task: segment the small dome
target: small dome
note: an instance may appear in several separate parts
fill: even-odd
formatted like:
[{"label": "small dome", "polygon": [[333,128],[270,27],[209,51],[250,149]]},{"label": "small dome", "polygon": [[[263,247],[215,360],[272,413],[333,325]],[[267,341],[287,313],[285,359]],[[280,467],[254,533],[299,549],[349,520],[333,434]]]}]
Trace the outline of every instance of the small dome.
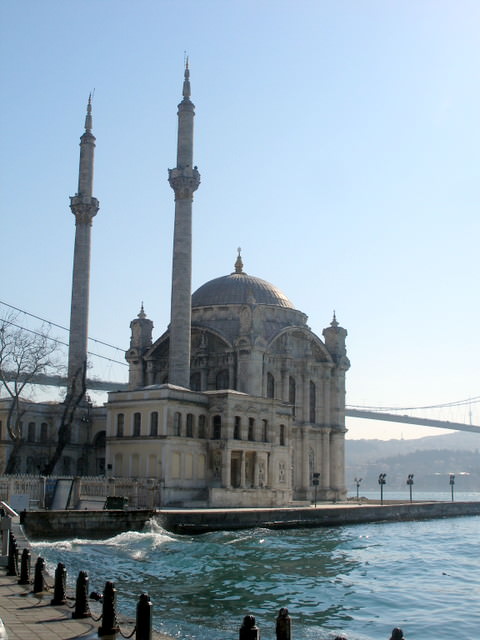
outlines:
[{"label": "small dome", "polygon": [[251,303],[271,305],[294,309],[292,302],[276,287],[264,280],[241,272],[236,272],[229,275],[214,279],[204,284],[193,293],[192,300],[192,307],[214,306],[232,304],[244,304]]}]

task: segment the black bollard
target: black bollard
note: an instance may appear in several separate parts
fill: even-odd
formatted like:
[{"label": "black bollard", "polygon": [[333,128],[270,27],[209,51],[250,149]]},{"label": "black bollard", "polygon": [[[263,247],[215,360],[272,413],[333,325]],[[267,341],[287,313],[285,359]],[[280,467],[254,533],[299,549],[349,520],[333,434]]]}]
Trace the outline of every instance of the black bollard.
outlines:
[{"label": "black bollard", "polygon": [[18,547],[16,542],[14,538],[10,540],[8,560],[7,573],[8,576],[18,576]]},{"label": "black bollard", "polygon": [[51,601],[51,605],[62,605],[66,604],[67,600],[66,595],[66,586],[67,574],[66,569],[64,564],[59,562],[55,571],[54,590],[54,596]]},{"label": "black bollard", "polygon": [[291,640],[291,619],[288,613],[288,608],[281,608],[277,617],[276,622],[276,636],[277,640]]},{"label": "black bollard", "polygon": [[86,572],[80,570],[76,584],[75,611],[71,614],[73,619],[87,618],[91,615],[88,603],[88,576]]},{"label": "black bollard", "polygon": [[35,565],[34,572],[33,593],[38,593],[42,592],[46,590],[44,578],[45,564],[44,558],[38,557]]},{"label": "black bollard", "polygon": [[103,598],[102,619],[102,624],[98,630],[98,636],[100,637],[110,635],[115,635],[119,630],[116,614],[116,590],[114,587],[114,583],[106,581]]},{"label": "black bollard", "polygon": [[143,593],[139,598],[136,613],[136,640],[152,640],[152,604],[148,595]]},{"label": "black bollard", "polygon": [[244,617],[242,625],[239,631],[239,640],[260,640],[260,632],[258,628],[255,624],[255,617],[251,615],[248,615]]},{"label": "black bollard", "polygon": [[23,549],[21,557],[21,563],[20,576],[18,582],[18,584],[22,585],[26,585],[30,584],[31,555],[29,549]]}]

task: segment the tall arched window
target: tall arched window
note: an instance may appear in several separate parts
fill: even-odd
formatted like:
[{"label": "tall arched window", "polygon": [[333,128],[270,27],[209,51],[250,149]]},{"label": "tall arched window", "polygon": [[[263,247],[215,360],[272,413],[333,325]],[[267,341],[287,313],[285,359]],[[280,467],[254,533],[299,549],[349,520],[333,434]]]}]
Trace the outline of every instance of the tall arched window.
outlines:
[{"label": "tall arched window", "polygon": [[125,417],[123,413],[121,413],[117,415],[117,434],[116,432],[117,437],[123,437],[124,435],[124,423]]},{"label": "tall arched window", "polygon": [[133,436],[136,437],[140,436],[141,432],[141,413],[137,412],[135,414],[134,412],[133,427]]},{"label": "tall arched window", "polygon": [[255,427],[255,419],[253,418],[249,418],[248,429],[248,440],[253,441],[255,440],[255,431],[254,433]]},{"label": "tall arched window", "polygon": [[235,416],[234,429],[234,433],[233,435],[234,439],[240,440],[241,438],[241,417],[239,416]]},{"label": "tall arched window", "polygon": [[30,443],[35,441],[35,426],[36,428],[35,422],[29,422],[28,425],[27,439]]},{"label": "tall arched window", "polygon": [[177,436],[181,436],[181,413],[179,412],[175,412],[174,417],[174,426],[173,424],[174,431],[174,435]]},{"label": "tall arched window", "polygon": [[153,436],[157,436],[158,434],[158,413],[159,412],[155,411],[151,413],[150,418],[150,435]]},{"label": "tall arched window", "polygon": [[293,414],[295,417],[296,390],[296,383],[294,378],[290,376],[289,379],[289,403],[293,405]]},{"label": "tall arched window", "polygon": [[186,436],[189,437],[193,437],[193,414],[189,413],[186,418]]},{"label": "tall arched window", "polygon": [[201,414],[198,418],[198,437],[201,438],[205,438],[206,436],[206,416]]},{"label": "tall arched window", "polygon": [[274,398],[275,392],[275,382],[274,377],[269,371],[267,374],[267,398]]},{"label": "tall arched window", "polygon": [[262,422],[262,438],[263,442],[267,442],[268,440],[268,421],[265,419],[263,419]]},{"label": "tall arched window", "polygon": [[309,391],[310,391],[309,396],[309,420],[312,424],[316,422],[316,387],[314,382],[310,380]]},{"label": "tall arched window", "polygon": [[216,414],[213,418],[213,434],[212,438],[215,439],[220,439],[221,437],[221,416]]},{"label": "tall arched window", "polygon": [[285,437],[285,425],[281,423],[280,428],[279,443],[281,446],[285,446],[286,442]]},{"label": "tall arched window", "polygon": [[46,442],[48,439],[48,433],[49,429],[48,428],[48,424],[44,422],[45,423],[41,423],[40,432],[40,438],[41,442]]}]

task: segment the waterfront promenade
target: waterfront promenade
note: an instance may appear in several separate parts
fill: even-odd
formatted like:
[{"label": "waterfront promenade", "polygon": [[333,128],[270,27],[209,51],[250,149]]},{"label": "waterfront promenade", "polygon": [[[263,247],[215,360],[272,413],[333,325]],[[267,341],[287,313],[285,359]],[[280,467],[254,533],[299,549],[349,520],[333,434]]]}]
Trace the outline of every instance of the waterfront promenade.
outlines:
[{"label": "waterfront promenade", "polygon": [[[7,638],[11,640],[71,640],[78,639],[89,640],[98,639],[98,629],[101,623],[97,620],[101,615],[101,605],[97,603],[92,603],[92,618],[78,619],[72,619],[73,598],[64,606],[52,606],[53,590],[48,590],[39,594],[33,594],[31,585],[18,585],[18,577],[7,575],[6,567],[0,567],[0,617],[6,630],[0,629],[0,640]],[[19,524],[14,521],[12,529],[20,549],[29,548],[28,540],[24,535],[23,531]],[[135,625],[135,619],[124,619],[118,615],[120,627],[124,635],[129,635]],[[167,636],[153,631],[152,640],[170,640]],[[106,640],[121,638],[120,634],[102,636]],[[49,578],[49,582],[53,584],[53,578]],[[32,558],[32,567],[34,562],[37,558]]]}]

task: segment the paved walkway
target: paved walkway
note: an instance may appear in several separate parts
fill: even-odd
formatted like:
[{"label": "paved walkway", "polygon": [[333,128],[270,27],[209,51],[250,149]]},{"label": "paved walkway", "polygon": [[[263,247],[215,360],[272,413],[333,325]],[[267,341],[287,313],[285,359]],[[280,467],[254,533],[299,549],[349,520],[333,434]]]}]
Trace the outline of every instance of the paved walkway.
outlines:
[{"label": "paved walkway", "polygon": [[[72,619],[73,601],[63,606],[50,606],[53,595],[53,590],[34,595],[31,590],[31,586],[19,585],[17,576],[6,576],[6,567],[0,566],[0,618],[3,622],[4,630],[0,622],[0,640],[7,638],[11,640],[73,640],[77,639],[88,640],[98,639],[98,629],[101,623],[90,618],[82,619]],[[20,552],[29,546],[21,528],[14,522],[13,530]],[[124,622],[120,620],[121,631],[126,635],[131,634],[135,625],[135,620],[128,620]],[[92,602],[90,606],[92,614],[97,620],[101,614],[101,604]],[[112,636],[103,636],[103,640],[121,640],[122,634],[116,634]],[[154,632],[152,640],[167,640],[166,636]],[[31,574],[33,578],[34,563],[35,557],[32,561]],[[49,578],[49,583],[53,583],[53,578]]]}]

